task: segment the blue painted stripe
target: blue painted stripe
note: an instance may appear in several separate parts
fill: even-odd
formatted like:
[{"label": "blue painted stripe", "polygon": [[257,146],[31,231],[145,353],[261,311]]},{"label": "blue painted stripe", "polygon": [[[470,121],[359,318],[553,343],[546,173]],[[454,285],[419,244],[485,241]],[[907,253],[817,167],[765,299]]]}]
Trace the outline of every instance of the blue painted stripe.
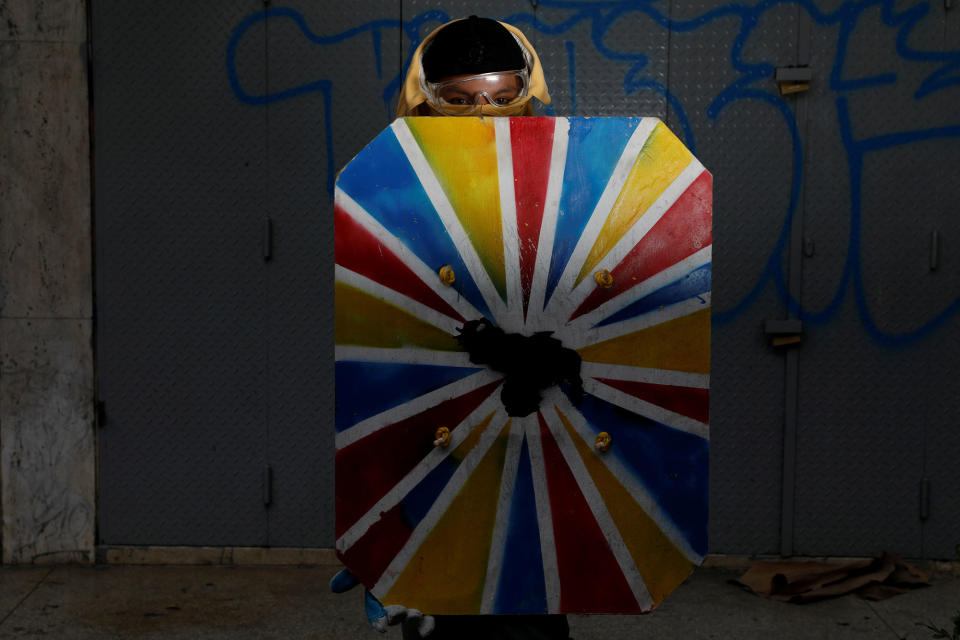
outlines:
[{"label": "blue painted stripe", "polygon": [[669,427],[587,394],[578,408],[594,432],[607,431],[613,440],[608,454],[614,454],[625,467],[639,478],[652,497],[674,523],[696,553],[705,554],[707,550],[708,494],[708,440]]},{"label": "blue painted stripe", "polygon": [[459,466],[461,461],[452,456],[448,456],[426,475],[401,501],[403,522],[411,531],[415,529],[433,505]]},{"label": "blue painted stripe", "polygon": [[545,303],[549,300],[570,257],[617,164],[626,145],[642,118],[570,118],[567,153],[559,212],[546,288]]},{"label": "blue painted stripe", "polygon": [[439,216],[429,199],[392,129],[388,128],[382,132],[344,168],[337,180],[337,185],[360,205],[435,272],[447,265],[453,266],[456,277],[453,287],[476,308],[490,318],[490,312],[476,284],[471,277],[453,241],[447,233]]},{"label": "blue painted stripe", "polygon": [[[596,324],[597,327],[606,325],[636,317],[667,306],[681,302],[710,291],[712,276],[712,265],[709,263],[700,267],[681,278],[639,299]],[[707,300],[702,299],[705,305]]]},{"label": "blue painted stripe", "polygon": [[503,561],[493,611],[498,614],[538,614],[547,610],[546,591],[531,465],[527,441],[524,439],[519,459],[513,496],[506,533]]},{"label": "blue painted stripe", "polygon": [[477,372],[480,368],[470,368],[417,364],[351,361],[337,361],[335,365],[336,398],[335,419],[335,430],[339,432],[383,411],[405,403],[422,395]]}]

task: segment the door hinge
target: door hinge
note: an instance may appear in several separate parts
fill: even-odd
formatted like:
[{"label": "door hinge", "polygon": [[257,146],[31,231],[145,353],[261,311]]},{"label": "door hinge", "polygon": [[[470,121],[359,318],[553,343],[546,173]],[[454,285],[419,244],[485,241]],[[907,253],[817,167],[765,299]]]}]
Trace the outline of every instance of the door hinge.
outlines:
[{"label": "door hinge", "polygon": [[803,327],[801,320],[795,318],[778,320],[770,319],[766,320],[764,328],[764,333],[770,337],[772,346],[780,347],[798,344],[802,341]]},{"label": "door hinge", "polygon": [[272,502],[273,486],[272,468],[270,465],[266,465],[263,469],[262,481],[263,491],[263,502],[264,506],[269,506]]},{"label": "door hinge", "polygon": [[98,428],[105,426],[107,423],[107,416],[105,406],[105,402],[101,400],[96,403],[96,423]]},{"label": "door hinge", "polygon": [[919,515],[921,520],[924,521],[929,518],[930,494],[930,483],[929,478],[923,477],[920,484],[919,509]]},{"label": "door hinge", "polygon": [[812,72],[809,66],[790,66],[776,68],[775,73],[775,79],[778,85],[781,95],[786,95],[803,92],[809,90],[812,77]]}]

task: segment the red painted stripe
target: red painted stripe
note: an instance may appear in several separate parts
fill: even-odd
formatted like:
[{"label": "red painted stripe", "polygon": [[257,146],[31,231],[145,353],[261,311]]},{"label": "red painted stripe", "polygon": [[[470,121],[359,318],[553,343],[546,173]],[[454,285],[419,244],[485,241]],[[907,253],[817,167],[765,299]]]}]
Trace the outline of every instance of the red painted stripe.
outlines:
[{"label": "red painted stripe", "polygon": [[341,207],[335,207],[335,258],[337,264],[367,277],[389,288],[399,292],[439,312],[462,322],[466,320],[437,294],[432,290],[407,266],[372,234],[352,218]]},{"label": "red painted stripe", "polygon": [[709,389],[694,388],[601,378],[596,378],[601,382],[633,396],[677,413],[705,423],[709,422]]},{"label": "red painted stripe", "polygon": [[336,535],[338,538],[417,465],[434,447],[435,432],[440,425],[452,429],[459,424],[501,384],[501,380],[497,380],[458,397],[444,401],[418,414],[384,428],[336,452],[335,457],[336,507]]},{"label": "red painted stripe", "polygon": [[523,294],[524,314],[527,310],[537,252],[550,169],[551,150],[553,145],[554,118],[511,118],[510,123],[519,250],[521,283]]},{"label": "red painted stripe", "polygon": [[542,415],[538,414],[553,524],[561,593],[559,607],[561,613],[639,613],[641,610],[610,548],[558,446],[549,431]]},{"label": "red painted stripe", "polygon": [[613,285],[610,289],[596,288],[573,314],[572,319],[589,312],[652,276],[686,258],[712,243],[712,176],[705,170],[671,206],[650,230],[612,271]]},{"label": "red painted stripe", "polygon": [[338,557],[344,565],[352,571],[368,589],[373,587],[389,564],[411,536],[412,531],[404,522],[402,505],[398,504],[387,512],[353,545],[345,552],[337,552]]}]

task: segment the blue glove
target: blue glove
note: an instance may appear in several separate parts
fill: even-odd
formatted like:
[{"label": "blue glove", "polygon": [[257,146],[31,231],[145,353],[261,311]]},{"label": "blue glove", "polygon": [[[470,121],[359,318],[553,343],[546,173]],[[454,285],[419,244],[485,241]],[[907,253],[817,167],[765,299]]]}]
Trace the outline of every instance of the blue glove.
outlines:
[{"label": "blue glove", "polygon": [[[426,637],[434,630],[435,622],[432,616],[426,615],[415,609],[409,609],[401,605],[389,605],[385,607],[370,592],[365,590],[365,612],[372,627],[381,633],[386,633],[388,627],[405,622],[408,629],[414,629],[422,639]],[[348,570],[344,569],[337,573],[330,582],[330,588],[335,593],[343,593],[351,589],[360,583],[359,579]]]}]

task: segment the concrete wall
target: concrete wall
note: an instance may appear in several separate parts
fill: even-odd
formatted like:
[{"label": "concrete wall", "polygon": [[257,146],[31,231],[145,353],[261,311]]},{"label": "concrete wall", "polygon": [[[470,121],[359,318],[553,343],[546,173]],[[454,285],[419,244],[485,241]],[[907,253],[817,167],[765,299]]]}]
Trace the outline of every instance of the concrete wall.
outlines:
[{"label": "concrete wall", "polygon": [[0,0],[0,251],[0,495],[2,499],[2,558],[5,563],[92,561],[95,529],[95,430],[93,352],[89,116],[86,55],[87,39],[86,6],[84,0]]}]

